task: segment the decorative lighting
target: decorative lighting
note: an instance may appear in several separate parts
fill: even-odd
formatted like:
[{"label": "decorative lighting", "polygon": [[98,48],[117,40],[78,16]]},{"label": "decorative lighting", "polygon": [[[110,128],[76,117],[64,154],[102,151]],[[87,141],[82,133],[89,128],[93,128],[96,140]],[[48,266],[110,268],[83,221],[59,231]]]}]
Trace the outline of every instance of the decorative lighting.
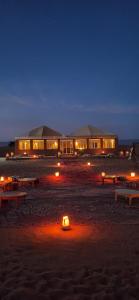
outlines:
[{"label": "decorative lighting", "polygon": [[89,166],[92,164],[89,162],[86,164]]},{"label": "decorative lighting", "polygon": [[106,175],[105,171],[104,173],[103,171],[101,174],[102,177],[105,177]]},{"label": "decorative lighting", "polygon": [[135,177],[136,173],[135,175],[135,172],[131,172],[131,174],[130,174],[132,178]]},{"label": "decorative lighting", "polygon": [[4,182],[2,181],[4,181],[4,177],[2,175],[0,178],[0,181]]},{"label": "decorative lighting", "polygon": [[60,176],[60,173],[59,172],[55,172],[55,176],[58,177]]},{"label": "decorative lighting", "polygon": [[22,154],[26,155],[28,153],[25,152]]},{"label": "decorative lighting", "polygon": [[57,166],[60,166],[62,164],[59,162],[58,161]]},{"label": "decorative lighting", "polygon": [[70,228],[70,221],[68,216],[63,216],[62,221],[62,229],[65,230],[69,230]]}]

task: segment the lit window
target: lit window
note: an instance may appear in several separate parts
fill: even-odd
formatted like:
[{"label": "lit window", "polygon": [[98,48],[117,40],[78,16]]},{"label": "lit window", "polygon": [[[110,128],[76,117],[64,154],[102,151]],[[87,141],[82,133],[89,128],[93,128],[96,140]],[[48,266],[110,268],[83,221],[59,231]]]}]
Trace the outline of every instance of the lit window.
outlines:
[{"label": "lit window", "polygon": [[56,140],[47,140],[47,149],[58,149],[58,141]]},{"label": "lit window", "polygon": [[108,149],[106,148],[111,149],[115,148],[115,139],[103,139],[103,148]]},{"label": "lit window", "polygon": [[30,150],[30,140],[19,140],[19,150]]},{"label": "lit window", "polygon": [[100,149],[101,147],[100,139],[89,139],[89,148],[92,149]]},{"label": "lit window", "polygon": [[77,149],[82,150],[87,149],[87,140],[85,139],[79,139],[75,140],[75,149]]},{"label": "lit window", "polygon": [[33,140],[33,150],[44,150],[44,140]]}]

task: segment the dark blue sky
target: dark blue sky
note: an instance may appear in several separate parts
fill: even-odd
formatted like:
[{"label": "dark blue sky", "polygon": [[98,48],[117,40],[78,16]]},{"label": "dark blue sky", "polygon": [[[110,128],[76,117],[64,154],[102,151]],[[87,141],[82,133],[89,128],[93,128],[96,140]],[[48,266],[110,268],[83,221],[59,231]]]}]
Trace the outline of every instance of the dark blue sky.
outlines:
[{"label": "dark blue sky", "polygon": [[68,133],[85,124],[90,124],[117,133],[120,138],[139,138],[139,0],[133,0],[48,0],[26,0],[22,1],[16,0],[0,0],[0,140],[8,140],[25,132],[34,127],[45,124],[62,132]]}]

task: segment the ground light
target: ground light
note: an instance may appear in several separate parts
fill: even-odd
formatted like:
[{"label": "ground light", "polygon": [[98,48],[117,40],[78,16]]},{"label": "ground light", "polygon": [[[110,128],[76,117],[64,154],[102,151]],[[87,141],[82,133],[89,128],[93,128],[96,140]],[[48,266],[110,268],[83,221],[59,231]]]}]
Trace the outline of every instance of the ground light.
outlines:
[{"label": "ground light", "polygon": [[104,173],[103,171],[101,174],[102,177],[105,177],[106,175],[105,171]]},{"label": "ground light", "polygon": [[135,172],[131,172],[131,174],[130,174],[132,178],[135,177],[136,173],[135,175]]},{"label": "ground light", "polygon": [[58,177],[60,176],[60,173],[59,172],[55,172],[55,176]]},{"label": "ground light", "polygon": [[0,181],[4,181],[4,177],[2,175],[0,178]]},{"label": "ground light", "polygon": [[68,216],[63,216],[62,221],[62,230],[69,230],[70,228],[70,221]]}]

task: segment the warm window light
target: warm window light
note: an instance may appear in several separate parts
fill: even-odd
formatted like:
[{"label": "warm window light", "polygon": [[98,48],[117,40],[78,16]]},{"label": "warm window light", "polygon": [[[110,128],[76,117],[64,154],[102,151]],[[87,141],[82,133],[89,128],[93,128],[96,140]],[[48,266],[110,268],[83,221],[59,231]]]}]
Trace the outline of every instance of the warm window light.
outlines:
[{"label": "warm window light", "polygon": [[63,216],[62,223],[62,229],[65,230],[69,230],[70,228],[70,224],[69,217],[67,216]]},{"label": "warm window light", "polygon": [[106,173],[104,172],[102,172],[101,175],[103,177],[105,177]]},{"label": "warm window light", "polygon": [[2,175],[0,178],[0,181],[4,181],[4,177]]},{"label": "warm window light", "polygon": [[89,166],[92,164],[89,162],[86,164]]},{"label": "warm window light", "polygon": [[57,166],[60,166],[61,165],[59,161],[57,164]]},{"label": "warm window light", "polygon": [[59,172],[55,172],[55,176],[58,177],[60,176],[60,173]]},{"label": "warm window light", "polygon": [[136,173],[135,175],[135,172],[131,172],[131,177],[135,177]]}]

